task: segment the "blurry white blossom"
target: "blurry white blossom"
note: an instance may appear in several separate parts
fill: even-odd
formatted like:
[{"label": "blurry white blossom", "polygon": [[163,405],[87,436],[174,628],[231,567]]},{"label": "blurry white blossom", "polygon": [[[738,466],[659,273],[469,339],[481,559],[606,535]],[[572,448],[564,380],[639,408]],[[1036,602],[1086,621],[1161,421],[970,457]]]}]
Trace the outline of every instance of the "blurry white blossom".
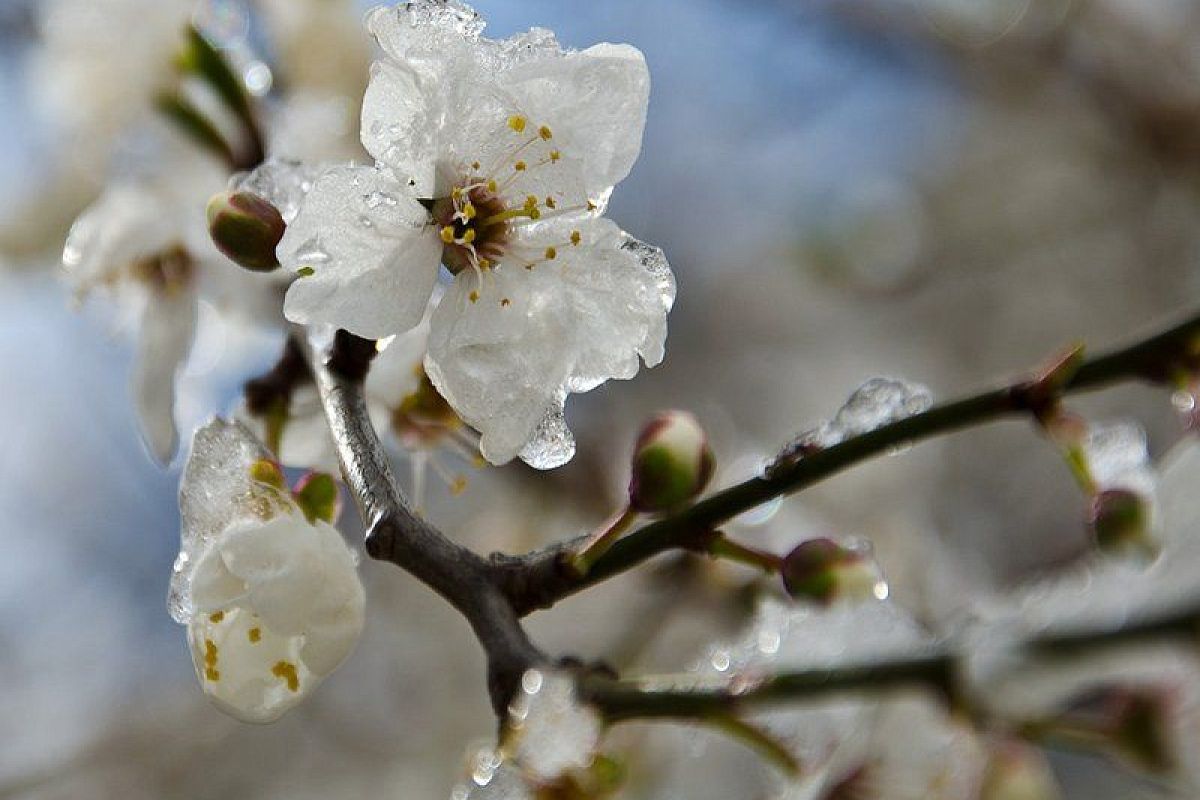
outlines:
[{"label": "blurry white blossom", "polygon": [[603,732],[603,722],[597,710],[576,700],[575,679],[569,674],[530,668],[522,678],[521,688],[510,709],[505,746],[512,752],[513,757],[534,780],[550,781],[571,770],[584,769],[591,764]]},{"label": "blurry white blossom", "polygon": [[271,722],[299,702],[345,659],[357,641],[363,627],[365,598],[354,555],[329,520],[314,515],[314,508],[297,502],[260,444],[242,426],[217,419],[197,431],[181,485],[182,545],[172,579],[169,606],[175,619],[188,626],[188,636],[201,687],[220,709],[247,722]]},{"label": "blurry white blossom", "polygon": [[519,456],[535,467],[550,468],[571,459],[575,446],[562,415],[567,393],[586,391],[611,378],[632,378],[643,358],[650,366],[660,362],[675,283],[661,252],[630,237],[601,216],[612,187],[628,173],[640,149],[650,82],[641,53],[632,47],[602,44],[581,52],[562,51],[549,31],[537,29],[501,42],[481,37],[482,21],[466,5],[425,1],[372,11],[367,24],[387,56],[374,64],[364,103],[361,137],[376,166],[334,168],[319,178],[279,247],[280,260],[303,277],[290,288],[284,311],[293,322],[331,324],[374,339],[396,334],[419,323],[443,262],[455,277],[432,318],[426,370],[436,386],[464,420],[480,431],[482,455],[498,464]]},{"label": "blurry white blossom", "polygon": [[133,391],[144,438],[154,457],[165,464],[174,455],[178,440],[174,417],[176,375],[190,352],[197,319],[197,304],[202,297],[227,319],[260,325],[279,319],[279,278],[252,274],[233,265],[210,242],[205,217],[205,201],[226,182],[221,168],[199,155],[187,162],[171,161],[152,177],[133,178],[113,183],[72,225],[62,255],[67,280],[80,300],[96,289],[110,293],[121,311],[133,320],[138,346],[133,379]]},{"label": "blurry white blossom", "polygon": [[115,138],[131,125],[153,113],[155,96],[178,78],[171,62],[185,42],[185,34],[195,3],[191,0],[49,0],[39,5],[43,46],[36,52],[33,71],[38,96],[71,134],[73,154],[83,162],[99,158],[102,164]]}]

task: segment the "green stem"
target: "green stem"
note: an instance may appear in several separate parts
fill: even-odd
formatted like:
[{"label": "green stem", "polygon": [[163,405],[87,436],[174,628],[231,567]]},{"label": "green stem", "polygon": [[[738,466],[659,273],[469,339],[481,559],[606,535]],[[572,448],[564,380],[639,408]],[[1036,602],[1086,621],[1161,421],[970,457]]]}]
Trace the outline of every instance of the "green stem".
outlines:
[{"label": "green stem", "polygon": [[725,559],[760,569],[769,574],[777,573],[782,569],[783,558],[777,555],[742,544],[730,539],[723,534],[717,534],[710,543],[708,547],[709,554],[715,557]]},{"label": "green stem", "polygon": [[570,559],[570,569],[581,578],[587,575],[595,561],[602,557],[616,541],[632,524],[639,515],[631,506],[626,506],[603,524],[580,544]]}]

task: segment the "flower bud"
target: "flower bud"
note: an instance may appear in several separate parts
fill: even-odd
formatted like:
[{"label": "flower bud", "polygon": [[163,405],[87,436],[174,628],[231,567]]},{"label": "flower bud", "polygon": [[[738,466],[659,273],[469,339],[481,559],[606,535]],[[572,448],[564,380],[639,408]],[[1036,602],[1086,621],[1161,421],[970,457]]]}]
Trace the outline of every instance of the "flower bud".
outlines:
[{"label": "flower bud", "polygon": [[274,250],[284,233],[286,226],[278,210],[266,200],[249,192],[221,192],[211,198],[207,207],[207,217],[210,234],[218,249],[237,264],[250,271],[265,272],[276,269],[280,265]]},{"label": "flower bud", "polygon": [[673,410],[659,413],[642,429],[635,446],[629,492],[631,507],[640,512],[659,512],[671,510],[693,499],[705,488],[713,473],[714,457],[705,433],[696,418],[688,412]]},{"label": "flower bud", "polygon": [[787,593],[795,599],[806,599],[824,604],[828,604],[840,599],[854,600],[886,597],[887,586],[867,553],[842,546],[827,538],[817,538],[801,543],[784,558],[781,574]]},{"label": "flower bud", "polygon": [[1149,501],[1142,495],[1129,489],[1115,488],[1101,491],[1093,496],[1089,512],[1088,523],[1098,547],[1105,552],[1152,552],[1156,549],[1151,536],[1151,513]]}]

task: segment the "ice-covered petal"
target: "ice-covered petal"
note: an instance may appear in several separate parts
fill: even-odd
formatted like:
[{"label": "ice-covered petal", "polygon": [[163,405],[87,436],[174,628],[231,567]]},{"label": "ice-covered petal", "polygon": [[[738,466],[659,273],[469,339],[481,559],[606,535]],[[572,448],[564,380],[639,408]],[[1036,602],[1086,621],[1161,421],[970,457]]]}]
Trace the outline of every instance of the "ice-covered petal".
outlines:
[{"label": "ice-covered petal", "polygon": [[562,388],[570,375],[572,354],[571,322],[558,298],[559,284],[537,270],[503,269],[485,274],[481,282],[471,271],[458,275],[436,310],[432,319],[426,369],[436,387],[461,417],[481,433],[481,452],[491,463],[505,463],[520,453],[551,409],[562,407]]},{"label": "ice-covered petal", "polygon": [[412,181],[412,190],[418,197],[432,197],[440,139],[436,118],[439,110],[435,97],[425,89],[415,71],[402,62],[383,61],[372,64],[370,81],[363,99],[361,126],[361,136],[364,147],[378,161],[392,168],[396,174]]},{"label": "ice-covered petal", "polygon": [[267,723],[275,720],[306,697],[320,680],[307,669],[301,658],[302,637],[284,636],[269,630],[252,611],[237,607],[198,616],[188,627],[188,638],[197,676],[205,693],[218,708],[244,722]]},{"label": "ice-covered petal", "polygon": [[171,581],[168,604],[172,617],[179,622],[188,622],[193,614],[191,585],[196,564],[220,534],[239,520],[269,517],[275,509],[270,497],[276,491],[255,483],[248,468],[255,462],[269,457],[268,453],[245,427],[217,418],[197,430],[193,437],[191,449],[180,483],[181,549]]},{"label": "ice-covered petal", "polygon": [[234,604],[245,597],[247,591],[245,582],[228,569],[218,549],[214,547],[203,551],[198,558],[191,576],[190,588],[192,604],[197,612],[212,612]]},{"label": "ice-covered petal", "polygon": [[425,209],[391,176],[378,168],[336,167],[317,179],[277,249],[282,263],[300,276],[289,288],[285,302],[285,314],[292,322],[334,325],[365,337],[380,338],[412,328],[420,321],[436,279],[442,246]]},{"label": "ice-covered petal", "polygon": [[603,43],[579,52],[568,52],[555,57],[531,59],[515,66],[503,75],[501,82],[530,117],[553,130],[555,143],[567,154],[576,154],[582,159],[587,193],[592,196],[605,192],[628,175],[640,151],[648,103],[650,80],[644,57],[638,49],[631,46]]},{"label": "ice-covered petal", "polygon": [[197,316],[196,297],[188,287],[149,294],[141,319],[138,349],[132,381],[136,407],[144,439],[155,459],[162,464],[169,463],[177,448],[178,436],[175,420],[175,386],[177,374],[190,352]]},{"label": "ice-covered petal", "polygon": [[469,48],[478,42],[485,23],[474,9],[458,0],[416,0],[392,6],[378,6],[369,12],[366,20],[367,28],[376,39],[384,53],[398,61],[441,59],[469,54]]}]

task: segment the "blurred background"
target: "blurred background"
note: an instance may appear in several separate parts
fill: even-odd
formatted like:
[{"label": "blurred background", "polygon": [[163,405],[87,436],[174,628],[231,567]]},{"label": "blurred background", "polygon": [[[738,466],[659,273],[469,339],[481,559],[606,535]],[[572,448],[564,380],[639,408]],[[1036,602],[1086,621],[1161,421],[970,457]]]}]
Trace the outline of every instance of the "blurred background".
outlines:
[{"label": "blurred background", "polygon": [[[568,402],[580,449],[571,465],[547,475],[513,466],[476,472],[459,498],[434,484],[427,513],[453,536],[480,550],[519,550],[584,531],[614,508],[624,488],[627,451],[641,420],[660,407],[691,408],[711,431],[723,484],[749,477],[792,436],[831,416],[855,387],[877,375],[920,381],[943,399],[1017,375],[1078,338],[1103,349],[1189,308],[1199,287],[1200,6],[1190,0],[659,0],[477,2],[493,37],[548,26],[566,46],[628,41],[645,52],[654,82],[643,151],[633,173],[615,192],[610,214],[626,230],[665,249],[680,284],[664,365]],[[133,344],[117,313],[100,301],[73,308],[57,264],[68,224],[114,174],[136,168],[146,152],[114,141],[95,116],[125,114],[122,73],[95,76],[107,94],[83,126],[63,92],[61,15],[92,14],[85,27],[99,43],[137,39],[133,1],[0,0],[0,510],[0,798],[220,798],[443,797],[461,773],[467,744],[493,735],[480,653],[458,615],[394,567],[365,563],[370,618],[358,650],[309,702],[265,729],[238,724],[210,707],[197,688],[183,633],[166,615],[163,598],[178,542],[178,466],[160,470],[141,447],[128,386]],[[1071,561],[1084,546],[1081,501],[1057,455],[1025,422],[1005,422],[889,457],[739,522],[746,535],[780,548],[817,534],[869,537],[897,600],[934,631],[968,602]],[[727,597],[744,575],[702,564],[646,570],[532,618],[533,632],[549,650],[611,660],[630,669],[681,670],[737,625],[738,609]],[[353,111],[371,49],[357,21],[365,6],[337,0],[210,1],[195,13],[232,50],[255,53],[281,86],[308,83]],[[183,431],[235,404],[241,382],[272,364],[280,340],[228,326],[206,310],[177,409]],[[1180,436],[1164,392],[1131,387],[1077,402],[1092,418],[1136,417],[1158,456]],[[1066,797],[1167,796],[1091,759],[1054,757]],[[746,757],[734,772],[740,795],[674,787],[648,778],[630,797],[766,797],[768,783]],[[647,614],[662,624],[639,631]]]}]

